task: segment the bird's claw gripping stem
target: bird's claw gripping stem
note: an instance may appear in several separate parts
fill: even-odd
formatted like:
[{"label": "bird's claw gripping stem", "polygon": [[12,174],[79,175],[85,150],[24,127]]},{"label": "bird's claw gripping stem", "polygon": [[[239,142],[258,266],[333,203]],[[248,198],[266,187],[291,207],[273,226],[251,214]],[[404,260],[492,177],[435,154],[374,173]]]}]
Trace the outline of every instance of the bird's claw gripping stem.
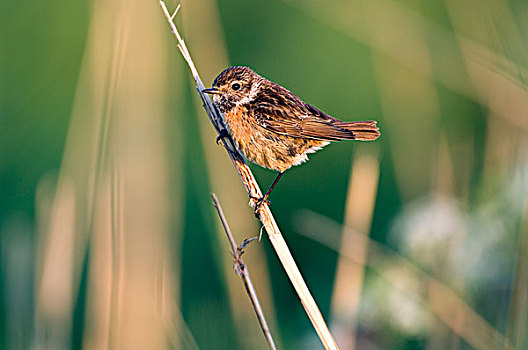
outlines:
[{"label": "bird's claw gripping stem", "polygon": [[255,201],[254,212],[255,215],[258,219],[259,215],[259,211],[261,207],[264,202],[269,205],[272,203],[267,199],[267,196],[264,196],[259,198],[252,196],[250,196],[251,199]]},{"label": "bird's claw gripping stem", "polygon": [[226,137],[229,137],[229,135],[226,129],[221,129],[219,134],[217,138],[216,139],[216,144],[218,145],[221,140]]}]

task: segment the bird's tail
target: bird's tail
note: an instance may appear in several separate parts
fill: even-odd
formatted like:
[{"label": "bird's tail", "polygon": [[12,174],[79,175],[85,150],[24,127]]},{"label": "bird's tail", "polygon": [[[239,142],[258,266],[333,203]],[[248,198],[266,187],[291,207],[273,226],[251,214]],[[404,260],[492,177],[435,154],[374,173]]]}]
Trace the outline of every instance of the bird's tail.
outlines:
[{"label": "bird's tail", "polygon": [[353,132],[353,139],[355,140],[368,141],[372,141],[377,139],[381,135],[379,129],[376,125],[377,121],[355,121],[351,122],[343,122],[333,123],[338,127]]}]

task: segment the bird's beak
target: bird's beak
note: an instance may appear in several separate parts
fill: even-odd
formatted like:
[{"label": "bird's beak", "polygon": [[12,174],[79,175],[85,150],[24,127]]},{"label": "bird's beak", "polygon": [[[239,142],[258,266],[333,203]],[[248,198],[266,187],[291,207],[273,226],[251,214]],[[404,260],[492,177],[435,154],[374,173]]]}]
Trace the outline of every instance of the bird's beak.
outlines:
[{"label": "bird's beak", "polygon": [[212,94],[220,94],[220,91],[216,88],[212,87],[214,88],[210,88],[202,90],[203,93]]}]

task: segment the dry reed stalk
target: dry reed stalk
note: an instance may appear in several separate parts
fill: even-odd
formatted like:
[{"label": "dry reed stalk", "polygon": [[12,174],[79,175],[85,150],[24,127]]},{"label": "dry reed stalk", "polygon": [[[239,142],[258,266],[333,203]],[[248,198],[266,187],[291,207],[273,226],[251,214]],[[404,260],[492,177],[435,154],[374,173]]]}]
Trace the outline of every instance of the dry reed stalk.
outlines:
[{"label": "dry reed stalk", "polygon": [[[235,173],[230,158],[225,156],[225,150],[212,141],[217,137],[216,130],[212,128],[208,118],[199,117],[197,126],[207,172],[215,175],[207,177],[212,192],[222,199],[222,208],[229,221],[230,228],[234,234],[248,232],[258,232],[261,225],[259,221],[254,219],[254,214],[247,206],[247,194]],[[228,57],[217,0],[181,0],[182,8],[186,9],[178,14],[177,21],[185,22],[186,41],[195,58],[204,57],[196,63],[200,66],[200,73],[204,82],[230,64]],[[245,291],[240,286],[239,280],[231,278],[232,268],[231,251],[224,249],[217,249],[212,256],[225,284],[227,295],[226,304],[232,312],[236,341],[241,348],[253,349],[262,347],[261,330],[255,321],[253,308],[240,307],[240,301],[247,298]],[[251,254],[245,256],[245,263],[251,267],[251,273],[259,279],[258,289],[259,297],[271,329],[277,324],[275,306],[273,300],[267,260],[275,257],[267,257],[263,249],[252,249]],[[203,104],[198,94],[193,94],[192,105],[198,116],[203,114]],[[225,241],[225,232],[219,220],[214,226],[215,237],[220,241]],[[168,73],[172,79],[179,80],[180,74],[188,74],[188,67],[176,65],[178,76]],[[183,85],[196,86],[194,80],[190,79]],[[279,339],[275,337],[277,347],[281,347]],[[168,35],[168,39],[174,39]]]},{"label": "dry reed stalk", "polygon": [[273,339],[255,290],[251,280],[249,272],[242,260],[243,248],[244,245],[251,241],[246,239],[239,249],[232,234],[216,194],[212,193],[213,202],[223,226],[228,239],[230,243],[234,259],[234,267],[236,274],[240,276],[246,291],[251,301],[253,307],[269,348],[272,349],[276,349]]},{"label": "dry reed stalk", "polygon": [[[278,227],[267,203],[264,203],[261,207],[259,212],[260,214],[259,218],[266,231],[274,249],[298,295],[304,308],[314,327],[321,341],[326,349],[338,349],[334,339],[329,330],[316,303],[311,294],[300,272]],[[162,0],[160,0],[160,5],[178,42],[178,47],[182,55],[186,61],[190,69],[197,86],[197,90],[203,102],[204,107],[211,122],[219,135],[227,132],[220,113],[207,96],[202,92],[205,88],[188,50],[173,21],[180,7],[180,5],[171,16],[165,4]],[[235,147],[234,143],[230,137],[224,137],[223,144],[236,169],[243,184],[249,196],[253,198],[258,198],[262,197],[262,193],[250,169],[244,159]]]}]

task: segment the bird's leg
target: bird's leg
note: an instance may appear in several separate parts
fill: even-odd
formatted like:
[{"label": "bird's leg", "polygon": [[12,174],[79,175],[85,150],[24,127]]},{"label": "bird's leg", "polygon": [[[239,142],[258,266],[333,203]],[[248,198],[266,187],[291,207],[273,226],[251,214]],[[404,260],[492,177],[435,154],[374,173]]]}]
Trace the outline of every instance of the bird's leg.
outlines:
[{"label": "bird's leg", "polygon": [[219,140],[220,141],[224,138],[229,136],[229,134],[226,129],[221,129],[219,134],[217,138],[216,139],[216,144],[219,144]]},{"label": "bird's leg", "polygon": [[256,203],[254,211],[256,216],[258,216],[258,212],[262,204],[265,202],[269,203],[269,201],[267,199],[279,180],[283,174],[283,172],[279,172],[277,176],[263,197],[259,198]]}]

